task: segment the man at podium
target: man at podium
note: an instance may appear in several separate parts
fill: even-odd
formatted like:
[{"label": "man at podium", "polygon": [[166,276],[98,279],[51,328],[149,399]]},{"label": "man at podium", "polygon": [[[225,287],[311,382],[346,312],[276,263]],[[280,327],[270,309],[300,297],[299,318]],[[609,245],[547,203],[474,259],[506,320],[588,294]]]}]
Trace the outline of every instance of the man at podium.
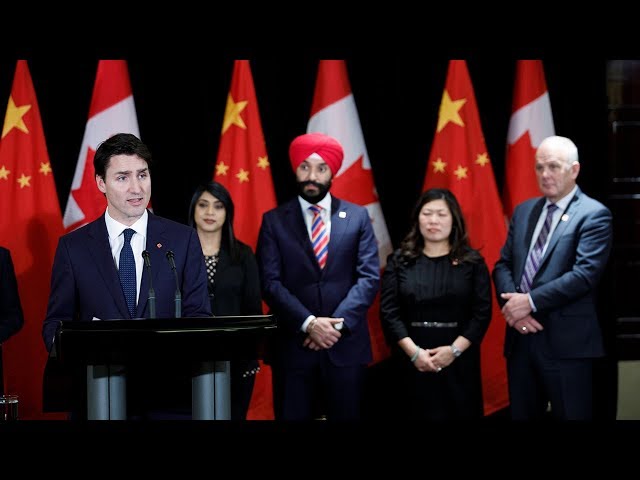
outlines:
[{"label": "man at podium", "polygon": [[[121,319],[191,317],[211,316],[206,273],[199,240],[195,230],[185,225],[154,215],[147,210],[151,194],[151,174],[152,157],[149,148],[133,134],[118,133],[99,144],[94,157],[95,180],[97,187],[105,196],[107,206],[104,214],[92,222],[61,237],[58,244],[52,269],[50,296],[42,333],[47,350],[51,350],[60,321],[92,321]],[[176,313],[176,297],[180,297],[181,312]]]}]

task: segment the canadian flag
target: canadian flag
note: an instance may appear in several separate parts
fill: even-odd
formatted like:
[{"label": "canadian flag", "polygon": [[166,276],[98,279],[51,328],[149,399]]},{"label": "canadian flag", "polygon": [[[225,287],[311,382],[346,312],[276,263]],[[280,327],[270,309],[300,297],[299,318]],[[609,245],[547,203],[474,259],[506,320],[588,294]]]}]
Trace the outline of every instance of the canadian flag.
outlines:
[{"label": "canadian flag", "polygon": [[[375,187],[374,180],[354,98],[352,93],[344,60],[320,60],[310,119],[307,128],[307,133],[318,132],[333,136],[342,144],[345,154],[344,161],[332,184],[331,193],[337,197],[367,207],[377,241],[381,268],[385,268],[387,256],[392,252],[391,241]],[[379,317],[379,295],[377,295],[368,317],[373,353],[373,362],[379,362],[390,354],[382,333]]]},{"label": "canadian flag", "polygon": [[130,133],[140,137],[137,118],[126,60],[100,60],[98,66],[88,119],[70,191],[63,218],[63,223],[66,233],[98,218],[106,210],[106,199],[96,186],[93,164],[94,155],[98,145],[104,140],[117,133]]},{"label": "canadian flag", "polygon": [[543,67],[542,60],[517,60],[512,113],[509,126],[507,142],[507,150],[505,168],[505,178],[503,190],[503,203],[505,214],[510,218],[516,205],[530,198],[540,195],[534,167],[535,163],[535,151],[543,139],[555,134],[552,112]]}]

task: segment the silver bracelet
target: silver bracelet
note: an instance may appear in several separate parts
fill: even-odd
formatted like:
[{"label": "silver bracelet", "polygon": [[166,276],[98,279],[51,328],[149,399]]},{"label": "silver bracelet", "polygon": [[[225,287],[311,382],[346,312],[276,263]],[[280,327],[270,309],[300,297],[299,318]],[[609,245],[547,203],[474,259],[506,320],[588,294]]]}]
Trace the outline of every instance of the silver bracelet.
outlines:
[{"label": "silver bracelet", "polygon": [[418,346],[414,354],[410,357],[410,360],[413,364],[417,359],[418,357],[421,350],[422,349]]}]

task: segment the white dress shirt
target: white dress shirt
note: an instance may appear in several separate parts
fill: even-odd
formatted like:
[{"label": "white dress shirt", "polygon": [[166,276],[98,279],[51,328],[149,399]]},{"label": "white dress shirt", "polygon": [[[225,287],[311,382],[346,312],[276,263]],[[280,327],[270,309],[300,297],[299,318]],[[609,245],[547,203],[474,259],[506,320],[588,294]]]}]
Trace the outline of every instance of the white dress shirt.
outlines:
[{"label": "white dress shirt", "polygon": [[[325,224],[327,237],[330,241],[331,221],[331,197],[330,193],[328,193],[317,205],[323,208],[320,213],[321,218]],[[312,240],[312,234],[311,227],[314,214],[309,208],[312,204],[298,195],[298,199],[302,211],[302,215],[306,225],[310,241]],[[308,325],[311,321],[316,318],[313,314],[306,318],[301,327],[301,331],[305,332]]]},{"label": "white dress shirt", "polygon": [[[325,225],[327,237],[330,241],[331,223],[331,195],[328,193],[321,201],[316,204],[322,208],[320,215]],[[311,240],[312,236],[311,228],[314,214],[309,208],[313,205],[302,198],[299,195],[298,198],[302,211],[303,216],[307,229],[310,240]]]},{"label": "white dress shirt", "polygon": [[125,229],[130,228],[136,232],[132,237],[130,242],[135,261],[136,271],[136,304],[139,297],[144,261],[142,254],[146,247],[146,237],[148,221],[148,213],[146,209],[142,215],[132,226],[127,226],[122,224],[111,217],[107,209],[105,216],[105,220],[109,238],[109,242],[116,268],[119,268],[119,256],[124,244],[124,237],[123,233]]}]

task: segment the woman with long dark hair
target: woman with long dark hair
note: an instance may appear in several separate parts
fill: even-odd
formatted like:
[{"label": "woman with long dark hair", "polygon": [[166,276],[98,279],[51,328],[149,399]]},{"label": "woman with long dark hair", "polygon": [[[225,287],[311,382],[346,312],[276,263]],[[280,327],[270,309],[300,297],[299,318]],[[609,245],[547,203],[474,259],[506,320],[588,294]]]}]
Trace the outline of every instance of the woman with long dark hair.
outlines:
[{"label": "woman with long dark hair", "polygon": [[[189,224],[196,229],[201,244],[206,265],[210,301],[213,315],[227,316],[240,315],[262,315],[262,310],[259,275],[255,256],[250,247],[236,238],[233,230],[234,212],[234,205],[228,189],[214,181],[198,186],[193,195],[189,210]],[[255,375],[259,370],[258,361],[231,361],[231,420],[245,420],[249,406],[255,380]]]},{"label": "woman with long dark hair", "polygon": [[483,404],[480,365],[480,343],[489,326],[491,318],[491,284],[488,268],[481,254],[470,246],[461,209],[454,195],[447,189],[432,189],[423,193],[416,204],[412,217],[412,224],[399,249],[390,255],[382,279],[381,304],[381,318],[384,334],[393,351],[394,365],[398,369],[404,403],[398,411],[417,419],[444,420],[479,418],[483,416]]}]

